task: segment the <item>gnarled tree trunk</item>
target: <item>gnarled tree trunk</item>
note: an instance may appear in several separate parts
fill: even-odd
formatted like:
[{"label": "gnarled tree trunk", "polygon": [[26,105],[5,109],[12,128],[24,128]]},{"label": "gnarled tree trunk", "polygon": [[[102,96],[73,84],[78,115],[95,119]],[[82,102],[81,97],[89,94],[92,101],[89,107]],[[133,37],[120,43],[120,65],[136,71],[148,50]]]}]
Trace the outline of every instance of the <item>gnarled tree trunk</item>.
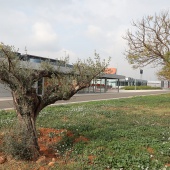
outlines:
[{"label": "gnarled tree trunk", "polygon": [[[28,143],[29,149],[32,155],[32,159],[35,160],[38,158],[40,149],[38,143],[38,138],[36,128],[36,119],[39,112],[38,105],[39,107],[40,102],[38,97],[35,97],[35,94],[33,93],[24,98],[20,96],[15,93],[13,93],[14,105],[16,109],[17,116],[19,121],[18,120],[20,127],[26,132],[24,133],[28,135],[24,136],[29,139],[28,140],[29,144]],[[25,140],[24,138],[23,140]]]},{"label": "gnarled tree trunk", "polygon": [[[30,144],[28,144],[28,150],[30,149],[32,153],[32,157],[34,160],[38,158],[39,152],[38,140],[37,136],[36,127],[36,119],[40,111],[45,107],[59,100],[67,100],[69,99],[80,90],[90,85],[91,80],[98,76],[98,75],[104,71],[108,64],[104,61],[100,63],[100,56],[95,51],[95,59],[94,61],[90,58],[84,61],[78,60],[72,67],[68,66],[67,68],[67,60],[61,61],[56,60],[57,65],[54,66],[49,63],[51,62],[43,62],[33,69],[33,65],[26,61],[22,61],[23,58],[29,59],[27,55],[20,55],[16,49],[12,46],[5,45],[2,43],[0,43],[0,81],[1,81],[10,88],[12,93],[14,104],[19,121],[20,126],[25,132],[24,137],[30,141]],[[34,88],[35,83],[44,78],[48,78],[49,80],[48,85],[44,87],[44,94],[41,96],[39,96]],[[23,139],[24,140],[22,135],[18,140],[18,144]]]},{"label": "gnarled tree trunk", "polygon": [[18,115],[19,117],[19,121],[21,128],[23,128],[24,129],[26,134],[28,135],[24,137],[28,138],[28,143],[30,147],[29,148],[32,155],[32,159],[35,160],[37,159],[39,155],[39,151],[38,138],[35,124],[36,122],[36,120],[32,117],[31,116],[31,115],[22,116]]}]

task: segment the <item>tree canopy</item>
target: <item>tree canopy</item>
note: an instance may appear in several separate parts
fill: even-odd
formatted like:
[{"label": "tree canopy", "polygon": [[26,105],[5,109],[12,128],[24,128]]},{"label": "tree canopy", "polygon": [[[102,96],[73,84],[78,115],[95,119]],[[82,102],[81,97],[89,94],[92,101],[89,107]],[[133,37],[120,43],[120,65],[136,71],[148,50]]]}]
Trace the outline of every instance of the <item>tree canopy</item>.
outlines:
[{"label": "tree canopy", "polygon": [[104,71],[108,63],[104,61],[101,63],[99,54],[95,53],[95,59],[88,58],[88,59],[83,61],[79,60],[75,63],[74,63],[72,68],[66,67],[68,66],[63,67],[60,65],[55,66],[50,64],[48,61],[41,63],[38,67],[32,63],[20,60],[14,47],[8,46],[1,44],[0,49],[0,60],[1,58],[0,67],[0,81],[10,88],[13,95],[17,93],[20,97],[23,96],[27,96],[28,93],[33,94],[34,86],[35,83],[43,78],[48,78],[48,85],[45,87],[44,92],[41,96],[35,93],[39,97],[37,102],[41,102],[41,106],[39,106],[39,110],[43,109],[44,107],[57,101],[58,100],[67,100],[80,90],[90,85],[91,80],[98,76],[98,75]]},{"label": "tree canopy", "polygon": [[152,16],[149,15],[144,17],[140,20],[132,23],[133,28],[128,30],[123,38],[127,41],[127,45],[128,47],[126,51],[125,52],[126,57],[130,64],[132,64],[134,68],[144,67],[145,66],[151,64],[154,66],[162,65],[162,70],[157,74],[162,78],[164,78],[170,80],[170,48],[170,20],[169,11],[163,11],[159,14],[156,14]]}]

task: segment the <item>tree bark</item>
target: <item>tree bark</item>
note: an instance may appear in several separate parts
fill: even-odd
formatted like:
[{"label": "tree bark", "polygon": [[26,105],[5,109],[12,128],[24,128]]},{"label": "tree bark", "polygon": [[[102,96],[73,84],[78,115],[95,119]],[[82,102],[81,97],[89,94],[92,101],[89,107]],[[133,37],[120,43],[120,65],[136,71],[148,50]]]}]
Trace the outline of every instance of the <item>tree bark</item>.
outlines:
[{"label": "tree bark", "polygon": [[35,160],[39,157],[40,153],[39,154],[40,149],[38,143],[38,138],[36,128],[36,119],[35,119],[30,115],[32,114],[23,115],[23,116],[19,113],[18,112],[19,126],[23,131],[24,135],[24,139],[22,135],[22,138],[23,140],[27,140],[28,143],[27,143],[29,147],[29,149],[32,155],[32,159]]},{"label": "tree bark", "polygon": [[[13,93],[14,104],[16,111],[18,119],[19,127],[24,131],[24,137],[27,138],[28,142],[29,150],[31,151],[32,155],[32,159],[35,160],[39,157],[40,154],[39,153],[40,149],[38,143],[38,138],[36,129],[36,125],[37,111],[40,109],[37,109],[39,105],[38,99],[33,95],[29,99],[27,98],[21,98],[17,97],[17,95]],[[21,138],[24,140],[23,135]]]}]

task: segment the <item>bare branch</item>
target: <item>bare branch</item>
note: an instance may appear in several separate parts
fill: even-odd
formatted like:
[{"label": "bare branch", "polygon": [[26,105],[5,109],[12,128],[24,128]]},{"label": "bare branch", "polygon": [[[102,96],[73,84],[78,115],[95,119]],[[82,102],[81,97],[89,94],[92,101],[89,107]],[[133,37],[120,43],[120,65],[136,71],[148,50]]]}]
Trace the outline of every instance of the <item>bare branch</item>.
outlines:
[{"label": "bare branch", "polygon": [[126,57],[130,64],[131,64],[136,68],[148,65],[149,64],[161,64],[170,63],[169,54],[168,56],[165,54],[169,53],[170,49],[170,22],[169,11],[164,11],[158,15],[142,17],[144,18],[141,21],[133,22],[132,25],[135,29],[136,30],[132,32],[128,30],[125,37],[123,37],[127,42],[128,48],[125,52]]}]

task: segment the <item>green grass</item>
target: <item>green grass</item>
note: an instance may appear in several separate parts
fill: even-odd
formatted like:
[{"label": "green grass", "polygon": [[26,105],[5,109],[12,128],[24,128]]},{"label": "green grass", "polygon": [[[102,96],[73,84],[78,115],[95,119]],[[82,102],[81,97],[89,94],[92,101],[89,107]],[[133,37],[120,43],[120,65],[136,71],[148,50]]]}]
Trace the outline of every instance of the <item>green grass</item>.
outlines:
[{"label": "green grass", "polygon": [[[37,127],[46,127],[60,129],[66,129],[71,131],[78,136],[83,136],[89,139],[89,142],[80,142],[72,145],[72,152],[69,159],[71,159],[74,163],[69,163],[62,166],[58,164],[55,165],[54,169],[87,170],[85,169],[103,170],[107,169],[118,170],[122,169],[125,170],[138,170],[142,169],[155,170],[163,169],[165,165],[170,163],[170,94],[155,96],[136,97],[116,100],[93,102],[89,102],[84,104],[64,105],[48,107],[41,112],[37,121]],[[14,118],[14,113],[8,113],[0,113],[0,130],[7,128],[7,124],[10,124]],[[92,162],[89,161],[88,156],[93,156],[94,158]],[[65,139],[68,145],[70,140]],[[148,151],[150,148],[152,152]]]},{"label": "green grass", "polygon": [[136,89],[135,86],[124,86],[126,87],[122,87],[121,89],[128,90],[136,90],[134,89],[139,90],[155,90],[162,89],[160,87],[156,87],[146,86],[136,86]]}]

